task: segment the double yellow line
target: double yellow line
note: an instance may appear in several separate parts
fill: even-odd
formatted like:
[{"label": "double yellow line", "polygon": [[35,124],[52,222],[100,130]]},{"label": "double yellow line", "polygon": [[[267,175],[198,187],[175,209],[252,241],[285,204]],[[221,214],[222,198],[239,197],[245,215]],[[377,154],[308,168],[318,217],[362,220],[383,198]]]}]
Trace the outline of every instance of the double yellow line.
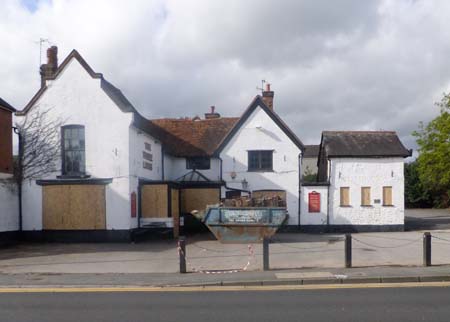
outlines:
[{"label": "double yellow line", "polygon": [[102,293],[125,292],[215,292],[238,291],[282,291],[321,290],[352,289],[400,288],[429,287],[450,287],[450,282],[407,282],[403,283],[372,283],[350,284],[331,284],[309,285],[300,285],[246,286],[207,286],[199,287],[197,286],[189,287],[184,286],[158,287],[135,286],[119,287],[4,287],[0,288],[0,294],[5,293]]}]

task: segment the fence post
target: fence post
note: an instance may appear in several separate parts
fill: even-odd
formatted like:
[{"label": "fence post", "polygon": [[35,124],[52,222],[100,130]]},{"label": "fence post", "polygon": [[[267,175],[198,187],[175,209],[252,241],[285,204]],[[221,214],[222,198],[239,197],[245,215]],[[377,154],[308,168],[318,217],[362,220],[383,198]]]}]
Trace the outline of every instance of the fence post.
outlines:
[{"label": "fence post", "polygon": [[425,232],[423,235],[423,265],[426,266],[431,266],[431,236],[430,232]]},{"label": "fence post", "polygon": [[347,268],[351,268],[352,266],[352,239],[351,234],[346,234],[345,237],[345,267]]},{"label": "fence post", "polygon": [[186,240],[184,236],[180,236],[178,242],[179,262],[180,269],[180,273],[186,273]]},{"label": "fence post", "polygon": [[270,269],[269,264],[269,240],[268,238],[264,238],[263,241],[263,270],[266,271]]}]

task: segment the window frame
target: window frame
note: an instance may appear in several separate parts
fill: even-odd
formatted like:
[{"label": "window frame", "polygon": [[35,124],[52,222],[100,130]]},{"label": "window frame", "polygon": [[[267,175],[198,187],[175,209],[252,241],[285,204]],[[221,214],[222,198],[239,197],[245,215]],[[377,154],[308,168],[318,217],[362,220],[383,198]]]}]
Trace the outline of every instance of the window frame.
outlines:
[{"label": "window frame", "polygon": [[[273,172],[273,154],[274,150],[248,150],[247,167],[247,171],[250,172]],[[263,168],[262,165],[262,156],[263,152],[266,153],[270,153],[270,167],[267,167]],[[250,167],[251,163],[250,161],[251,159],[251,154],[254,153],[258,153],[258,161],[259,167]]]},{"label": "window frame", "polygon": [[[85,126],[80,124],[69,124],[67,125],[61,126],[61,172],[62,176],[67,177],[86,177],[86,145]],[[66,134],[65,131],[69,129],[83,129],[84,136],[83,149],[77,150],[68,150],[71,151],[82,151],[84,158],[84,163],[83,165],[84,171],[77,172],[73,172],[68,173],[66,170],[66,154],[65,143]]]},{"label": "window frame", "polygon": [[[211,158],[209,157],[190,157],[186,158],[186,169],[195,170],[210,170],[211,168]],[[208,166],[206,167],[195,167],[195,160],[201,160],[199,159],[206,160],[207,160],[208,164]],[[190,163],[192,162],[193,164]],[[194,167],[193,165],[194,163]]]}]

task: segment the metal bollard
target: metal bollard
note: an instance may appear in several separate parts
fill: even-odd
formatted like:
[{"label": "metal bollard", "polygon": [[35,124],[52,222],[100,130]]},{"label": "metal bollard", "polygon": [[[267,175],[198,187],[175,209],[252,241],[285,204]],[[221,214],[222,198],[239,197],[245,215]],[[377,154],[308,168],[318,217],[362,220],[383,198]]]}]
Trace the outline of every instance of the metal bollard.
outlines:
[{"label": "metal bollard", "polygon": [[266,271],[270,269],[269,264],[269,240],[268,238],[264,238],[263,241],[263,270]]},{"label": "metal bollard", "polygon": [[346,234],[345,237],[345,267],[347,268],[351,268],[352,266],[352,239],[351,234]]},{"label": "metal bollard", "polygon": [[425,232],[423,235],[423,266],[431,266],[431,236],[430,232]]},{"label": "metal bollard", "polygon": [[180,268],[180,273],[186,273],[186,240],[184,236],[180,236],[179,240],[178,241],[179,262]]}]

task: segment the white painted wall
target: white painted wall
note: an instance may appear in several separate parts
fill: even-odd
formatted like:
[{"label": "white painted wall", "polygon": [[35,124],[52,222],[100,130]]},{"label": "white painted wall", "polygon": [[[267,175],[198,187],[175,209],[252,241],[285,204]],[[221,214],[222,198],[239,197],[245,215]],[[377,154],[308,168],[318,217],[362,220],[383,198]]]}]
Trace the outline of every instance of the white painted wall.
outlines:
[{"label": "white painted wall", "polygon": [[[245,179],[248,183],[248,190],[273,189],[287,190],[287,208],[290,216],[288,225],[298,225],[299,189],[299,160],[300,150],[266,113],[258,106],[222,151],[220,156],[223,161],[223,178],[230,187],[242,189],[242,181]],[[273,155],[273,172],[248,172],[248,150],[274,150]],[[230,175],[234,171],[237,177],[233,180]]]},{"label": "white painted wall", "polygon": [[7,186],[0,185],[0,232],[13,231],[18,230],[18,198],[17,191]]},{"label": "white painted wall", "polygon": [[[169,156],[166,156],[165,162],[167,163],[167,167],[165,163],[166,170],[165,175],[165,180],[175,180],[187,173],[192,171],[192,169],[186,169],[186,158],[181,158]],[[210,169],[202,170],[196,170],[205,176],[212,181],[220,181],[220,160],[217,158],[211,158],[210,165],[211,165]]]},{"label": "white painted wall", "polygon": [[[138,197],[139,190],[138,192],[139,179],[156,180],[162,180],[162,163],[161,144],[151,136],[132,126],[131,125],[129,137],[130,141],[129,145],[130,149],[130,173],[129,194],[135,192]],[[152,171],[143,167],[143,151],[153,154]],[[131,218],[131,228],[138,228],[138,213],[135,218]],[[145,143],[149,143],[151,146],[151,151],[145,150]],[[139,198],[137,197],[136,202],[136,209],[139,209]],[[131,215],[131,208],[130,210],[130,217]]]},{"label": "white painted wall", "polygon": [[[300,225],[327,225],[328,201],[328,186],[302,186],[301,191],[301,206]],[[320,193],[320,201],[321,207],[320,212],[316,212],[312,213],[309,212],[309,199],[308,195],[312,192],[316,192]]]},{"label": "white painted wall", "polygon": [[[404,225],[404,173],[403,171],[404,163],[403,158],[344,158],[338,159],[336,158],[331,160],[330,197],[330,225]],[[382,190],[383,186],[392,186],[393,207],[386,207],[382,205]],[[371,207],[361,207],[361,187],[371,187]],[[340,207],[340,187],[350,187],[350,207]],[[374,199],[381,199],[379,204],[373,203]]]},{"label": "white painted wall", "polygon": [[[54,81],[47,81],[48,88],[34,106],[29,113],[38,108],[44,110],[51,109],[50,118],[55,118],[59,117],[65,120],[65,124],[79,124],[85,126],[86,148],[86,171],[93,178],[113,178],[113,183],[107,187],[107,229],[129,229],[132,225],[130,217],[129,184],[130,167],[129,150],[129,135],[132,113],[124,113],[120,110],[100,87],[100,79],[93,79],[76,60],[72,60]],[[23,224],[25,230],[42,230],[42,221],[41,188],[31,183],[31,185],[27,183],[24,192]],[[62,172],[59,170],[53,174],[44,179],[54,179]],[[22,117],[17,117],[19,122]],[[59,164],[58,169],[62,169]]]}]

